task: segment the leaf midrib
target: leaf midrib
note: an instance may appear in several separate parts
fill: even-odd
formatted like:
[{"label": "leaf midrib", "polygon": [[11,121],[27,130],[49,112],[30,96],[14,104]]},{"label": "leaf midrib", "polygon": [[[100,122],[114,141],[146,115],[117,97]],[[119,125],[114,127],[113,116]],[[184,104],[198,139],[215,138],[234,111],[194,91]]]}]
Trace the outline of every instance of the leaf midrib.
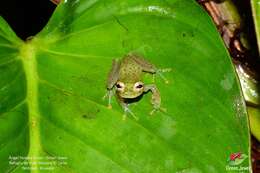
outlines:
[{"label": "leaf midrib", "polygon": [[[26,42],[21,46],[20,53],[26,78],[26,89],[27,91],[26,100],[28,104],[28,112],[29,140],[29,150],[28,157],[32,158],[32,161],[37,161],[33,159],[33,157],[39,156],[41,149],[40,135],[39,119],[40,117],[38,105],[38,77],[36,60],[35,55],[35,49],[34,44],[31,43],[33,42]],[[39,169],[33,169],[32,168],[31,173],[40,173]],[[38,165],[31,165],[31,167],[38,167]]]}]

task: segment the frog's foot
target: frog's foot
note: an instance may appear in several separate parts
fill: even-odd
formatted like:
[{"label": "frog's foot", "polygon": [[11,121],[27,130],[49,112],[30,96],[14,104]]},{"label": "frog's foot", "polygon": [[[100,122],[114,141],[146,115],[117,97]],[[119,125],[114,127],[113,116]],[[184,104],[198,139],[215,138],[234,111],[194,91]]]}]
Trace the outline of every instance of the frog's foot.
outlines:
[{"label": "frog's foot", "polygon": [[110,89],[103,97],[102,99],[105,100],[107,97],[108,99],[108,103],[107,107],[108,109],[112,109],[111,101],[112,95],[113,97],[113,93]]},{"label": "frog's foot", "polygon": [[166,69],[159,69],[156,71],[156,75],[157,74],[163,79],[166,84],[170,83],[169,82],[163,74],[163,73],[168,72],[169,72],[173,69],[169,68],[164,68]]},{"label": "frog's foot", "polygon": [[150,113],[150,115],[153,115],[155,112],[160,111],[166,113],[167,111],[167,109],[165,108],[160,107],[158,108],[154,108]]},{"label": "frog's foot", "polygon": [[163,73],[172,71],[172,68],[165,68],[163,69],[158,69],[157,72],[162,72]]},{"label": "frog's foot", "polygon": [[135,120],[139,120],[140,119],[136,116],[135,115],[128,107],[129,106],[125,106],[124,109],[123,120],[126,120],[127,114],[130,114]]}]

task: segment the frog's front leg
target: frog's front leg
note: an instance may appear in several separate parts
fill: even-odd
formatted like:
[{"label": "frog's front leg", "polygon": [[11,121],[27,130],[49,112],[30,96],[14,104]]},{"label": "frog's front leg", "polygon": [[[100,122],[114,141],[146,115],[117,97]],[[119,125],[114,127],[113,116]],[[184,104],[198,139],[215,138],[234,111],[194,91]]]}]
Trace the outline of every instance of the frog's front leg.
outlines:
[{"label": "frog's front leg", "polygon": [[125,120],[127,116],[128,113],[134,118],[137,120],[138,120],[138,116],[137,118],[134,113],[130,110],[129,105],[128,103],[124,102],[124,99],[122,98],[117,97],[117,100],[124,111],[123,118],[123,120]]},{"label": "frog's front leg", "polygon": [[151,91],[152,93],[152,95],[151,102],[153,106],[153,110],[149,113],[152,115],[155,111],[161,110],[161,106],[160,108],[161,103],[161,99],[159,91],[156,86],[157,85],[152,84],[148,84],[150,85],[146,85],[144,88],[145,93],[146,92]]},{"label": "frog's front leg", "polygon": [[112,67],[108,75],[106,87],[107,89],[107,94],[103,98],[108,97],[108,108],[112,108],[111,103],[112,96],[114,95],[113,88],[117,81],[119,77],[120,63],[118,60],[113,60]]}]

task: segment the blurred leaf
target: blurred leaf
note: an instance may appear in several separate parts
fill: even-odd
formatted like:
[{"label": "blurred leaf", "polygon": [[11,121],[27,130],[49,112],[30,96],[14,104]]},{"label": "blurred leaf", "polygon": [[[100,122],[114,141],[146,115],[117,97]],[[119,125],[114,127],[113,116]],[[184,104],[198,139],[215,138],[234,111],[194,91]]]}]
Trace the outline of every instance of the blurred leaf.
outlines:
[{"label": "blurred leaf", "polygon": [[249,107],[248,106],[249,121],[250,119],[249,123],[250,121],[250,128],[252,133],[258,140],[259,142],[260,140],[260,112],[259,108]]},{"label": "blurred leaf", "polygon": [[260,104],[260,100],[258,92],[260,86],[258,80],[257,80],[253,77],[248,74],[241,65],[242,64],[238,64],[237,66],[236,64],[236,71],[239,78],[240,82],[244,97],[246,102],[251,103],[249,104],[259,106]]},{"label": "blurred leaf", "polygon": [[[209,17],[194,1],[186,0],[173,0],[169,1],[153,0],[69,0],[59,5],[46,27],[32,40],[27,43],[21,43],[16,38],[2,19],[0,25],[0,60],[1,64],[0,89],[0,170],[7,172],[25,172],[22,166],[16,166],[8,164],[8,156],[23,156],[34,157],[55,156],[67,157],[68,165],[56,165],[51,172],[62,172],[117,173],[125,172],[148,173],[171,173],[176,172],[211,173],[228,172],[226,168],[228,155],[238,151],[247,155],[250,148],[249,143],[247,117],[245,107],[237,79],[229,57],[214,25]],[[155,82],[161,93],[163,107],[167,109],[166,113],[158,112],[153,116],[148,115],[152,108],[150,103],[151,93],[146,94],[137,102],[129,106],[139,118],[139,122],[129,117],[126,121],[122,120],[123,111],[113,99],[113,110],[107,109],[107,101],[103,101],[102,96],[106,93],[105,85],[107,74],[111,67],[112,59],[119,58],[132,51],[137,52],[160,68],[173,68],[172,72],[164,75],[171,82],[167,85],[157,77]],[[244,162],[249,166],[249,157]],[[45,172],[36,170],[31,172]]]},{"label": "blurred leaf", "polygon": [[253,15],[255,25],[255,29],[257,38],[258,46],[258,50],[260,53],[260,0],[252,0],[251,3]]}]

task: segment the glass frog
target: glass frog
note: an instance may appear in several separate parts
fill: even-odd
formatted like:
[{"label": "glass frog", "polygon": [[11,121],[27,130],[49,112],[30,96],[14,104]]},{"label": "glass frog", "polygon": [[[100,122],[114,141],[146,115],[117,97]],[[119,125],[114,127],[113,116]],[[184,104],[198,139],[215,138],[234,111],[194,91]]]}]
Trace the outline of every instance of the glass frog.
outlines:
[{"label": "glass frog", "polygon": [[104,97],[108,97],[108,107],[112,109],[111,103],[111,99],[114,94],[114,88],[115,88],[117,99],[124,111],[124,115],[123,119],[127,118],[126,117],[126,113],[130,113],[134,118],[138,119],[134,114],[128,107],[129,103],[126,101],[137,98],[143,94],[151,91],[152,95],[151,102],[153,106],[153,110],[149,113],[152,114],[158,110],[164,110],[160,108],[161,104],[161,100],[160,93],[158,89],[155,84],[146,84],[142,81],[143,73],[149,73],[153,75],[157,74],[164,79],[167,84],[168,82],[161,73],[172,70],[170,69],[159,69],[149,62],[142,57],[138,55],[130,53],[125,56],[120,60],[116,59],[113,60],[112,67],[108,75],[106,87],[108,92]]}]

